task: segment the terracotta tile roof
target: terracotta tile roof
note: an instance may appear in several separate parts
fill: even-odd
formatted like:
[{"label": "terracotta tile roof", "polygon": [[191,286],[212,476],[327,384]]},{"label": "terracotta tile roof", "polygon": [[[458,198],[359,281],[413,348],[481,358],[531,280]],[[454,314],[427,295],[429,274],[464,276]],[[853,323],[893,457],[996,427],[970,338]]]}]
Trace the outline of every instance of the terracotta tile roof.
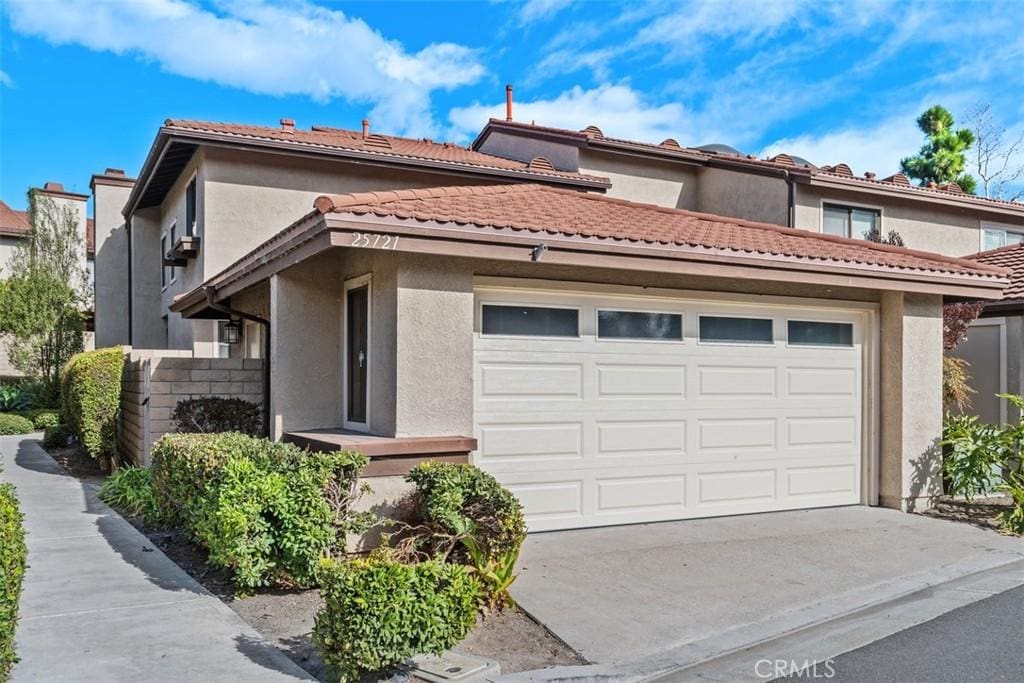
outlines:
[{"label": "terracotta tile roof", "polygon": [[848,179],[856,182],[901,190],[909,190],[915,194],[930,195],[947,198],[958,198],[972,202],[1024,210],[1024,203],[983,197],[966,194],[956,183],[922,186],[914,184],[902,172],[878,180],[873,173],[866,173],[862,176],[856,176],[850,166],[844,163],[821,166],[797,164],[793,157],[787,154],[778,154],[770,158],[760,159],[753,155],[733,155],[714,153],[701,148],[682,147],[674,140],[670,138],[658,144],[605,136],[597,126],[589,126],[580,131],[555,128],[499,119],[491,119],[474,143],[474,147],[482,141],[489,127],[504,127],[557,136],[583,144],[610,145],[663,154],[676,154],[683,157],[707,160],[720,159],[754,167],[767,167],[790,170],[799,170],[811,176],[824,176]]},{"label": "terracotta tile roof", "polygon": [[394,159],[419,159],[485,169],[509,171],[529,177],[584,181],[591,184],[610,185],[608,179],[584,174],[558,171],[551,167],[533,165],[480,152],[449,142],[437,142],[427,139],[414,139],[373,133],[364,138],[362,132],[323,126],[314,126],[309,130],[296,129],[293,124],[276,128],[265,126],[172,119],[167,119],[164,128],[172,130],[186,130],[227,135],[244,139],[256,139],[295,143],[302,146],[339,149],[363,152]]},{"label": "terracotta tile roof", "polygon": [[777,257],[804,262],[892,271],[916,271],[1000,279],[1005,273],[999,268],[958,258],[761,223],[634,202],[534,184],[449,187],[360,193],[319,197],[314,204],[320,212],[383,216],[415,221],[474,226],[571,237],[679,247],[683,251],[709,250]]},{"label": "terracotta tile roof", "polygon": [[21,235],[27,233],[30,229],[27,212],[14,210],[0,199],[0,234],[9,235]]},{"label": "terracotta tile roof", "polygon": [[1009,271],[1010,285],[1004,290],[1003,299],[1024,299],[1024,244],[1016,244],[974,254],[966,257],[969,260],[988,265],[1005,268]]}]

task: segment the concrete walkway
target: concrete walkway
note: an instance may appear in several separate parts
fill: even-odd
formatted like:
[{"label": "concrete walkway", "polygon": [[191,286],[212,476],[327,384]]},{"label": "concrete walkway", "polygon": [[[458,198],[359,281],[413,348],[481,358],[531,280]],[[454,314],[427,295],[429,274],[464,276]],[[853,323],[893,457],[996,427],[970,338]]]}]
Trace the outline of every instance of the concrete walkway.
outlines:
[{"label": "concrete walkway", "polygon": [[[611,665],[622,679],[682,668],[878,604],[927,591],[952,581],[1001,568],[1014,569],[1012,577],[999,577],[1001,591],[1023,581],[1024,541],[967,525],[877,508],[847,507],[537,534],[529,536],[522,552],[519,578],[511,589],[519,605],[594,664]],[[595,675],[602,670],[585,668],[562,672],[566,677]],[[956,594],[984,598],[988,589]],[[951,598],[947,610],[961,605]]]},{"label": "concrete walkway", "polygon": [[138,681],[285,681],[314,680],[225,605],[196,582],[120,516],[98,500],[92,487],[67,474],[39,447],[36,437],[0,437],[3,466],[0,479],[14,483],[25,519],[29,553],[16,640],[20,662],[13,671],[13,681],[133,682]]}]

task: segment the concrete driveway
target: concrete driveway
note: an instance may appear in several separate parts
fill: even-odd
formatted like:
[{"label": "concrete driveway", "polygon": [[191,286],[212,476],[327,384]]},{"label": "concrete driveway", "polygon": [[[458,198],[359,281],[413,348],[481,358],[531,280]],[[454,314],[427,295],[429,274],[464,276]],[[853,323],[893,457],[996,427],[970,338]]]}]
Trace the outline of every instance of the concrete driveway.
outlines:
[{"label": "concrete driveway", "polygon": [[877,508],[845,507],[652,524],[532,534],[523,547],[520,575],[512,591],[519,605],[594,664],[612,664],[669,658],[677,664],[712,657],[858,610],[996,567],[1022,561],[1024,541],[962,524]]}]

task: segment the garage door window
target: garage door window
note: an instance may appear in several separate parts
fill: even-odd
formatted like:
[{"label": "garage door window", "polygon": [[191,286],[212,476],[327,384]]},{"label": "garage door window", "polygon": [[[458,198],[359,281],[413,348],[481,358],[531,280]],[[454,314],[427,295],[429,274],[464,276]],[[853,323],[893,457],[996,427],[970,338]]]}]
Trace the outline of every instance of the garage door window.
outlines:
[{"label": "garage door window", "polygon": [[598,337],[604,339],[624,339],[682,341],[682,314],[632,311],[598,310]]},{"label": "garage door window", "polygon": [[699,337],[701,342],[736,343],[770,344],[774,341],[773,330],[773,321],[769,319],[711,316],[700,316],[699,325]]},{"label": "garage door window", "polygon": [[853,325],[849,323],[806,321],[789,320],[788,325],[788,339],[790,345],[832,346],[851,347],[853,343]]},{"label": "garage door window", "polygon": [[489,335],[539,336],[548,337],[578,337],[579,311],[575,309],[496,305],[483,305],[482,310],[482,334]]}]

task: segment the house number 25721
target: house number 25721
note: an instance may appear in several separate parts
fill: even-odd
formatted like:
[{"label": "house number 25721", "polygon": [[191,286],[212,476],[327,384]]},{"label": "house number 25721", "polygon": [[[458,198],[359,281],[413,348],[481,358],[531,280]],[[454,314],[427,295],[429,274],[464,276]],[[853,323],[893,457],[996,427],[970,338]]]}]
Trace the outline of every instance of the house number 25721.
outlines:
[{"label": "house number 25721", "polygon": [[354,232],[351,246],[356,247],[360,247],[375,248],[387,250],[396,250],[400,236]]}]

